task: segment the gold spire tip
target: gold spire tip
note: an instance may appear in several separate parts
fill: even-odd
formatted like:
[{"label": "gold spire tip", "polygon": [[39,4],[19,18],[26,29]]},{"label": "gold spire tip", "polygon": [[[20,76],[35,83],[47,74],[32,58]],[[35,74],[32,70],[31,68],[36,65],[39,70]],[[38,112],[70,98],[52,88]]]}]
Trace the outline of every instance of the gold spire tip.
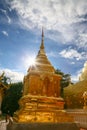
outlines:
[{"label": "gold spire tip", "polygon": [[42,37],[44,37],[44,30],[42,26]]}]

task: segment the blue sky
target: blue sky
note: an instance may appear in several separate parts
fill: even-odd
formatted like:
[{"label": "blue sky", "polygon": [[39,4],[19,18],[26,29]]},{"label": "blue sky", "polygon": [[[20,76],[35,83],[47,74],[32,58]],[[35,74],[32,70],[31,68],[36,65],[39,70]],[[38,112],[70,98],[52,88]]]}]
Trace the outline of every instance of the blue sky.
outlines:
[{"label": "blue sky", "polygon": [[71,76],[72,81],[74,81],[74,82],[79,80],[79,76],[81,72],[85,62],[87,61],[87,0],[31,0],[0,0],[0,73],[4,70],[7,76],[11,77],[11,80],[14,82],[22,80],[24,75],[26,75],[28,69],[33,58],[34,60],[38,52],[41,41],[41,33],[42,25],[44,28],[45,39],[44,37],[45,44],[45,50],[48,57],[53,66],[57,69],[59,69],[65,73],[69,73]]}]

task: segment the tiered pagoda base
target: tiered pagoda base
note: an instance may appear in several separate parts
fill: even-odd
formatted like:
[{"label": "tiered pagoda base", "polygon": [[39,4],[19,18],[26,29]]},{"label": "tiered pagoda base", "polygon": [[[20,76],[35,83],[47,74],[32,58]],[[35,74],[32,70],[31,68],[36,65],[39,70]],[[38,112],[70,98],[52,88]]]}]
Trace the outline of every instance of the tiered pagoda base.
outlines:
[{"label": "tiered pagoda base", "polygon": [[18,122],[73,122],[73,118],[64,111],[64,101],[61,97],[59,98],[49,97],[43,96],[39,96],[25,95],[27,96],[23,96],[20,101],[19,103],[21,107],[21,109],[15,113],[14,119]]}]

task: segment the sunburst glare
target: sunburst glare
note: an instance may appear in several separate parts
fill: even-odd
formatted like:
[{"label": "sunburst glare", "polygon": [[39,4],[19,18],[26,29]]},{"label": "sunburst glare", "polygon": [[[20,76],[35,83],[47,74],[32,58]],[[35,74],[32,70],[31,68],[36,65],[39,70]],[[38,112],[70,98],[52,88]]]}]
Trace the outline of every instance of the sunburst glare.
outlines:
[{"label": "sunburst glare", "polygon": [[22,56],[22,61],[24,66],[26,69],[31,66],[33,65],[34,67],[35,63],[35,56],[31,55],[33,56],[27,55],[23,57]]}]

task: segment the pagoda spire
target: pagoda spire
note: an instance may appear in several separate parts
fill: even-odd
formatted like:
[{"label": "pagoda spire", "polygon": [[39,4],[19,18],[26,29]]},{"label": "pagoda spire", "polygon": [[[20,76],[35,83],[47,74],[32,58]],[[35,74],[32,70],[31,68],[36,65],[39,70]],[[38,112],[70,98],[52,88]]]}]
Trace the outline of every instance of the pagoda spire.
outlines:
[{"label": "pagoda spire", "polygon": [[40,49],[44,49],[44,31],[42,26],[42,37]]},{"label": "pagoda spire", "polygon": [[[42,27],[42,32],[41,37],[42,35],[41,40],[41,42],[39,50],[35,60],[35,66],[37,70],[41,71],[45,71],[54,73],[55,71],[54,67],[52,66],[46,55],[44,44],[44,31]],[[46,66],[47,66],[47,67],[46,68]],[[32,69],[33,71],[33,68]],[[35,69],[35,68],[34,67],[34,69]]]}]

